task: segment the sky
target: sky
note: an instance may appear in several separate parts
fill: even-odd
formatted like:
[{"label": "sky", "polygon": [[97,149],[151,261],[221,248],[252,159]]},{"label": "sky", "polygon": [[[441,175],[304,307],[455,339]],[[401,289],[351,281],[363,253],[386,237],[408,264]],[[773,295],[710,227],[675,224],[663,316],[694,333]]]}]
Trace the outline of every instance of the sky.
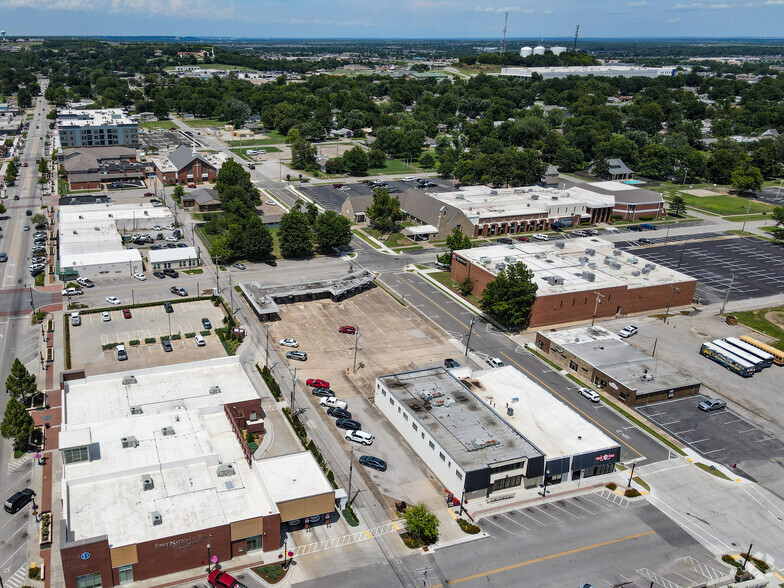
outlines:
[{"label": "sky", "polygon": [[579,23],[581,36],[586,38],[685,37],[784,37],[784,0],[518,0],[297,0],[0,0],[1,23],[9,37],[56,35],[101,36],[198,36],[271,38],[501,38],[505,12],[509,13],[507,38],[563,38],[573,36],[575,26]]}]

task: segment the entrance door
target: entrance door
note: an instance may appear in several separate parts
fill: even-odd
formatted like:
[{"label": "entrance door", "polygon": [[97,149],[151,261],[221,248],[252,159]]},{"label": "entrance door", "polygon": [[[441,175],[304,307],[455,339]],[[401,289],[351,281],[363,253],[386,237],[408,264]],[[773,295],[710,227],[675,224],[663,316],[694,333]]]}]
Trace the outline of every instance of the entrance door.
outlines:
[{"label": "entrance door", "polygon": [[256,536],[250,537],[246,539],[246,552],[252,552],[250,551],[260,550],[262,547],[262,535],[258,535]]}]

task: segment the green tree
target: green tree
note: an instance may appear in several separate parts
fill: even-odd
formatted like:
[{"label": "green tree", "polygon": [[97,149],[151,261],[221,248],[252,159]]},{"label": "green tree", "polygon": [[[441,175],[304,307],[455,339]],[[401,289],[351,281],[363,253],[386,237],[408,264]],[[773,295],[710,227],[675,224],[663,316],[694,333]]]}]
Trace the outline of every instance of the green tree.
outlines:
[{"label": "green tree", "polygon": [[580,149],[569,147],[560,147],[554,156],[553,163],[558,167],[559,171],[567,172],[571,172],[579,170],[583,168],[583,159],[584,155]]},{"label": "green tree", "polygon": [[757,191],[761,190],[763,179],[762,175],[759,169],[746,163],[737,167],[731,174],[731,184],[736,190],[740,192]]},{"label": "green tree", "polygon": [[47,219],[45,215],[41,213],[35,213],[30,219],[31,223],[35,226],[35,225],[42,224],[47,222]]},{"label": "green tree", "polygon": [[371,148],[368,154],[368,160],[369,168],[384,168],[386,164],[386,154],[382,150],[375,148]]},{"label": "green tree", "polygon": [[173,190],[172,196],[175,201],[180,205],[182,198],[185,194],[184,188],[178,183]]},{"label": "green tree", "polygon": [[0,435],[7,439],[13,439],[14,443],[17,448],[27,448],[30,437],[34,429],[34,424],[33,419],[22,403],[12,396],[8,401],[3,420],[0,426]]},{"label": "green tree", "polygon": [[242,252],[245,258],[252,260],[267,258],[271,253],[273,249],[273,237],[271,233],[259,217],[254,217],[245,225],[241,240]]},{"label": "green tree", "polygon": [[214,240],[210,249],[210,254],[212,258],[217,259],[220,264],[224,264],[233,258],[234,252],[230,245],[229,236],[224,234]]},{"label": "green tree", "polygon": [[19,108],[30,108],[32,105],[32,95],[27,88],[20,88],[17,93],[17,98]]},{"label": "green tree", "polygon": [[775,207],[771,213],[771,217],[772,217],[776,224],[774,228],[772,233],[774,238],[779,241],[784,241],[784,207],[778,206],[780,207]]},{"label": "green tree", "polygon": [[281,218],[280,226],[278,234],[281,256],[288,258],[295,258],[308,256],[312,254],[313,243],[312,242],[312,233],[308,215],[302,212],[297,208],[292,208],[288,213],[284,214]]},{"label": "green tree", "polygon": [[435,165],[435,160],[432,154],[427,152],[420,157],[419,162],[422,167],[426,169],[432,169]]},{"label": "green tree", "polygon": [[355,146],[355,147],[345,152],[342,157],[344,167],[347,173],[353,176],[361,176],[366,175],[369,167],[369,163],[368,154],[359,146]]},{"label": "green tree", "polygon": [[669,210],[671,215],[680,216],[685,212],[686,208],[684,199],[680,195],[674,196],[669,205]]},{"label": "green tree", "polygon": [[309,223],[312,227],[314,225],[319,215],[319,212],[318,208],[314,202],[307,202],[305,211],[309,219]]},{"label": "green tree", "polygon": [[301,139],[293,143],[291,148],[292,156],[291,167],[294,169],[311,169],[316,163],[316,158],[317,150],[307,141]]},{"label": "green tree", "polygon": [[44,174],[47,173],[48,168],[46,159],[44,158],[40,158],[38,164],[38,170],[40,174]]},{"label": "green tree", "polygon": [[462,232],[458,227],[454,227],[451,234],[447,236],[446,242],[446,246],[449,250],[450,258],[453,251],[460,250],[469,249],[473,247],[473,244],[470,237],[462,233]]},{"label": "green tree", "polygon": [[223,111],[225,120],[231,121],[235,128],[240,128],[251,114],[251,108],[244,102],[235,98],[228,98],[224,103]]},{"label": "green tree", "polygon": [[317,245],[323,251],[350,245],[353,235],[351,231],[351,223],[349,219],[332,210],[329,210],[318,216],[314,224],[314,238]]},{"label": "green tree", "polygon": [[373,190],[373,202],[371,206],[367,207],[366,214],[374,226],[383,231],[387,231],[393,228],[403,218],[403,214],[400,208],[400,202],[398,198],[390,196],[387,189]]},{"label": "green tree", "polygon": [[240,187],[247,196],[249,200],[256,204],[260,204],[260,196],[258,191],[253,184],[250,177],[250,173],[244,169],[242,165],[233,159],[228,159],[221,167],[217,175],[216,189],[223,202],[223,192],[232,186]]},{"label": "green tree", "polygon": [[30,373],[18,358],[15,358],[5,384],[7,393],[24,404],[29,405],[31,397],[37,392],[36,376]]},{"label": "green tree", "polygon": [[474,283],[470,276],[465,276],[467,277],[458,284],[458,288],[460,292],[464,297],[472,293],[474,285]]},{"label": "green tree", "polygon": [[0,204],[0,214],[4,214],[6,211],[7,210],[5,206],[1,201]]},{"label": "green tree", "polygon": [[533,272],[522,263],[516,263],[509,266],[487,285],[482,295],[480,307],[491,316],[510,327],[522,326],[527,323],[538,287],[533,281]]},{"label": "green tree", "polygon": [[602,158],[597,158],[594,162],[593,166],[591,170],[593,175],[597,177],[602,177],[606,176],[609,172],[609,165],[606,159]]},{"label": "green tree", "polygon": [[404,518],[407,532],[413,537],[417,539],[424,544],[433,544],[437,539],[440,522],[437,516],[428,509],[426,505],[421,502],[407,507]]}]

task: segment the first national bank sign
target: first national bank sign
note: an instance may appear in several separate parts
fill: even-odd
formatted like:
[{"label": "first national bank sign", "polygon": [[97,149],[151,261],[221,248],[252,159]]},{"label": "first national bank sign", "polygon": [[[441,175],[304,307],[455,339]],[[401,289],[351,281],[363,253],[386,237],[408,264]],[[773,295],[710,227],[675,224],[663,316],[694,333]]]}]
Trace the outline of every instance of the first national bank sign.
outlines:
[{"label": "first national bank sign", "polygon": [[181,539],[173,540],[161,543],[156,543],[154,546],[155,549],[180,549],[189,547],[202,541],[209,537],[201,534],[197,536],[183,538]]}]

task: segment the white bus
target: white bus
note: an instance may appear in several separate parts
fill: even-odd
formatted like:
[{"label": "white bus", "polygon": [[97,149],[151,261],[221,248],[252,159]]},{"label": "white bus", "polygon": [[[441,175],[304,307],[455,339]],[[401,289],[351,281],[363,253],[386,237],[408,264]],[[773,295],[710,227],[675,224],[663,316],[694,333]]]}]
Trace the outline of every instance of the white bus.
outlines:
[{"label": "white bus", "polygon": [[747,353],[757,357],[764,361],[764,367],[768,367],[772,366],[774,359],[773,355],[746,342],[734,337],[729,337],[725,339],[725,341],[735,347]]}]

